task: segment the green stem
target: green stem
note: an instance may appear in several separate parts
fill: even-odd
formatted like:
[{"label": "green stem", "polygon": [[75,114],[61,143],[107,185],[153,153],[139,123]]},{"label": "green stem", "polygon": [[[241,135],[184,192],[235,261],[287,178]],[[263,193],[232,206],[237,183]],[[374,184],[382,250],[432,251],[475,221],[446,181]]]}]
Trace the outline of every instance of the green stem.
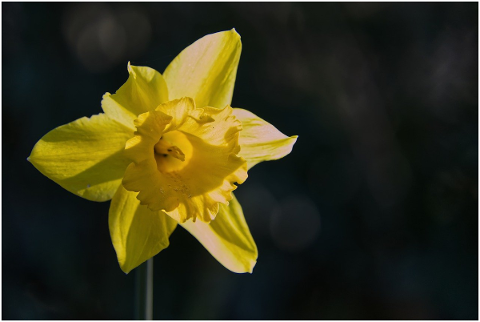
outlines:
[{"label": "green stem", "polygon": [[144,263],[137,267],[136,272],[136,297],[135,318],[138,320],[153,320],[153,257]]}]

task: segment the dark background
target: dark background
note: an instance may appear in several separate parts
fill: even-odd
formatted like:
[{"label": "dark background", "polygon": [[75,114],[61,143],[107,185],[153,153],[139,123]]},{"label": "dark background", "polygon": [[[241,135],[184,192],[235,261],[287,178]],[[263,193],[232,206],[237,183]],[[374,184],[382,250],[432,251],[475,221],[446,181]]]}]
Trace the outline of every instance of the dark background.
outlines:
[{"label": "dark background", "polygon": [[268,120],[286,134],[300,136],[291,154],[282,160],[259,164],[249,172],[249,179],[236,191],[259,249],[258,262],[252,274],[234,274],[223,267],[190,235],[179,226],[171,238],[171,246],[155,257],[154,319],[478,319],[478,3],[262,3],[142,3],[76,4],[2,3],[2,176],[2,319],[133,319],[135,272],[125,275],[119,268],[108,232],[108,204],[82,200],[43,176],[26,160],[36,142],[51,129],[81,117],[101,113],[100,100],[105,91],[114,92],[127,80],[127,61],[162,71],[184,47],[207,34],[235,27],[242,37],[243,48],[232,106],[245,108]]}]

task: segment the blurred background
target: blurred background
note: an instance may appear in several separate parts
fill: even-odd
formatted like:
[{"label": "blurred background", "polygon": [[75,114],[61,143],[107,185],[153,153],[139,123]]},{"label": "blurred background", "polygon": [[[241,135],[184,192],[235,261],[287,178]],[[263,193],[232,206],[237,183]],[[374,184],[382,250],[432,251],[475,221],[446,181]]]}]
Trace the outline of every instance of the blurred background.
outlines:
[{"label": "blurred background", "polygon": [[108,203],[94,203],[75,196],[42,175],[26,160],[36,142],[51,129],[81,117],[101,113],[100,99],[105,92],[114,92],[128,79],[127,63],[150,66],[161,72],[180,51],[206,34],[234,28],[242,35],[243,48],[232,105],[250,110],[270,122],[287,135],[300,135],[292,153],[282,160],[259,164],[249,172],[249,178],[236,192],[259,250],[258,262],[252,274],[234,274],[223,267],[189,233],[179,227],[170,238],[171,245],[154,258],[154,319],[478,319],[478,3],[145,3],[43,3],[2,3],[2,194],[2,319],[132,319],[134,311],[134,272],[126,276],[119,268],[108,230]]}]

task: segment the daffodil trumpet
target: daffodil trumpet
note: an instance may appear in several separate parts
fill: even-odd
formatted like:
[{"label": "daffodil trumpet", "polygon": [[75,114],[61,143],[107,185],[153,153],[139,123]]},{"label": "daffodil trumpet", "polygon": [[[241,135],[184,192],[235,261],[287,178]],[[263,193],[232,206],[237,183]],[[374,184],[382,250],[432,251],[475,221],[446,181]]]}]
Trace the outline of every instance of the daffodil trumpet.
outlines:
[{"label": "daffodil trumpet", "polygon": [[70,192],[92,201],[111,201],[109,213],[109,229],[120,267],[126,274],[170,245],[169,237],[178,225],[190,232],[226,268],[236,273],[252,272],[257,260],[257,248],[248,227],[241,207],[232,192],[247,179],[247,172],[259,162],[279,159],[290,153],[297,137],[284,135],[272,125],[247,110],[230,107],[241,50],[240,35],[233,29],[203,37],[182,51],[168,66],[162,75],[152,68],[135,66],[128,63],[129,80],[113,94],[105,93],[102,102],[103,113],[88,118],[84,117],[52,130],[36,143],[29,160],[39,171]]}]

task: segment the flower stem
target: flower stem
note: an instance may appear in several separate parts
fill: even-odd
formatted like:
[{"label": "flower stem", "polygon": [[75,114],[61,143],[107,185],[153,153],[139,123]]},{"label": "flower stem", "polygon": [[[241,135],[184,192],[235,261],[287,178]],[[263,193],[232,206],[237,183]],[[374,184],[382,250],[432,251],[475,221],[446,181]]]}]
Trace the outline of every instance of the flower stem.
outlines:
[{"label": "flower stem", "polygon": [[136,297],[135,318],[138,320],[153,320],[153,257],[144,263],[139,266],[136,270]]}]

